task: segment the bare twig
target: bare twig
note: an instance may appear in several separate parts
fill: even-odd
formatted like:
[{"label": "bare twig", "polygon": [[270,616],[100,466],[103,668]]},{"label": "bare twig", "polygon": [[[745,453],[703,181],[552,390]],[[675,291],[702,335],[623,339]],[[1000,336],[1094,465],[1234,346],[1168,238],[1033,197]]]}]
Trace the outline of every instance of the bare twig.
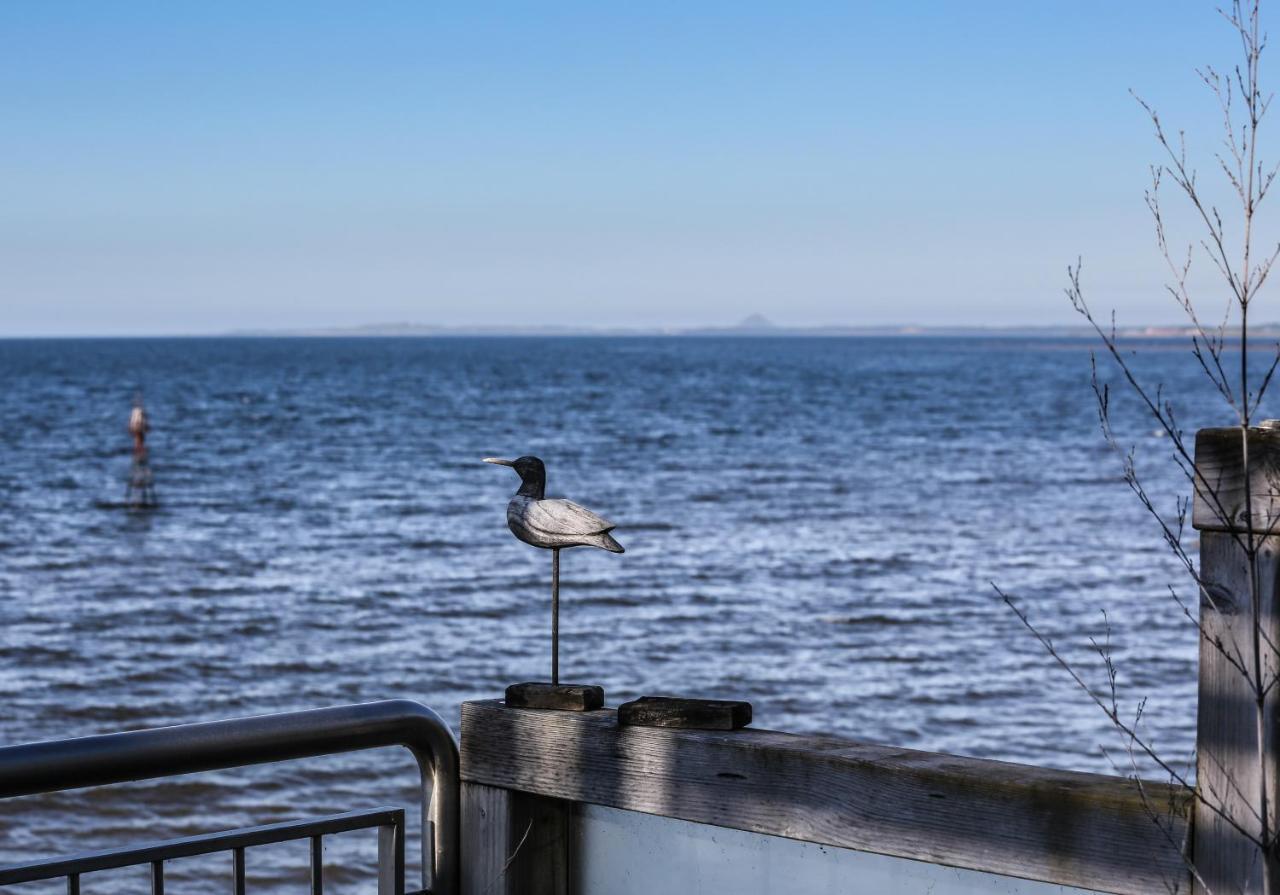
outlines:
[{"label": "bare twig", "polygon": [[[1082,290],[1080,261],[1068,268],[1067,296],[1073,308],[1091,325],[1124,384],[1167,438],[1171,459],[1198,498],[1220,519],[1231,520],[1227,533],[1247,561],[1250,625],[1238,640],[1209,629],[1173,586],[1167,589],[1182,616],[1194,626],[1200,643],[1217,654],[1241,677],[1253,703],[1257,767],[1248,791],[1218,756],[1206,750],[1199,757],[1207,773],[1193,785],[1189,774],[1161,757],[1139,729],[1147,703],[1140,701],[1131,722],[1121,715],[1117,668],[1110,647],[1111,621],[1104,613],[1105,637],[1088,641],[1103,662],[1107,689],[1097,693],[1006,593],[995,590],[1051,657],[1090,698],[1126,740],[1133,778],[1154,823],[1186,859],[1188,848],[1173,841],[1174,825],[1155,812],[1137,772],[1138,755],[1160,767],[1178,790],[1254,844],[1267,895],[1280,895],[1273,869],[1280,847],[1270,804],[1272,771],[1267,762],[1267,705],[1280,681],[1280,646],[1264,626],[1262,565],[1267,541],[1280,533],[1280,517],[1258,521],[1250,454],[1249,431],[1280,365],[1280,345],[1275,346],[1266,370],[1255,383],[1250,378],[1249,313],[1280,255],[1280,245],[1255,254],[1255,219],[1280,170],[1259,159],[1259,129],[1273,99],[1260,88],[1259,62],[1267,40],[1260,26],[1260,0],[1233,0],[1219,11],[1239,41],[1242,62],[1226,71],[1206,66],[1196,72],[1217,103],[1223,138],[1212,162],[1234,197],[1225,213],[1204,192],[1188,154],[1186,134],[1169,131],[1155,108],[1135,93],[1152,126],[1163,160],[1151,168],[1151,184],[1143,194],[1169,278],[1164,287],[1190,324],[1192,357],[1227,406],[1238,426],[1243,487],[1242,525],[1236,525],[1215,485],[1201,476],[1173,405],[1160,386],[1148,387],[1140,380],[1121,347],[1113,312],[1105,323],[1094,316]],[[1203,606],[1219,613],[1218,587],[1202,577],[1198,564],[1183,545],[1190,499],[1178,497],[1171,515],[1160,511],[1139,475],[1135,448],[1122,446],[1113,428],[1111,387],[1098,376],[1096,360],[1091,359],[1093,387],[1103,439],[1119,458],[1125,484],[1156,523],[1162,539],[1196,587]],[[1198,254],[1207,260],[1225,288],[1221,323],[1205,326],[1190,279]],[[1163,202],[1163,188],[1171,183],[1185,202],[1201,233],[1175,254]],[[1187,868],[1204,892],[1209,888],[1191,860]],[[1227,339],[1233,320],[1239,336]]]}]

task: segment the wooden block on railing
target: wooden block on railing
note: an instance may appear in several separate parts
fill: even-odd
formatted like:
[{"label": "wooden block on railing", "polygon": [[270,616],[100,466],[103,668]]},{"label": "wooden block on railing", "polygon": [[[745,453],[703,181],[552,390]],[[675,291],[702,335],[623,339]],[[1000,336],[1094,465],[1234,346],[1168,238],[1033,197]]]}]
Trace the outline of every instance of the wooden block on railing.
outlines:
[{"label": "wooden block on railing", "polygon": [[617,711],[618,724],[622,726],[641,726],[682,729],[723,730],[737,730],[750,724],[752,717],[752,707],[750,703],[741,701],[645,696],[620,705]]},{"label": "wooden block on railing", "polygon": [[505,693],[505,702],[510,707],[570,711],[591,711],[602,708],[604,702],[604,691],[600,686],[575,684],[555,684],[544,682],[525,682],[507,686]]}]

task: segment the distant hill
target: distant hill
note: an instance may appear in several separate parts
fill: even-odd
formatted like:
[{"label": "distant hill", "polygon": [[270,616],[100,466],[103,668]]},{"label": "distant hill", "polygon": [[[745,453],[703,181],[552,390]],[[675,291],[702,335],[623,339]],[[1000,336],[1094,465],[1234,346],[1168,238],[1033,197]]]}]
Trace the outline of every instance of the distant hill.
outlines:
[{"label": "distant hill", "polygon": [[738,324],[737,329],[744,331],[752,331],[756,332],[767,331],[771,332],[780,328],[762,315],[757,313],[749,316],[743,320]]}]

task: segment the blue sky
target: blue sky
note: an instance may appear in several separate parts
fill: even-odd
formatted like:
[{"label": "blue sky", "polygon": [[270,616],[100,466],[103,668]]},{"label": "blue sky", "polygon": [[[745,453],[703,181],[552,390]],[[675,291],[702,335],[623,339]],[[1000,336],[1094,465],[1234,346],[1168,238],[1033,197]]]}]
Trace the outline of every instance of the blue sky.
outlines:
[{"label": "blue sky", "polygon": [[713,3],[577,4],[14,2],[0,11],[0,335],[218,332],[238,328],[350,325],[395,321],[447,324],[689,325],[731,322],[758,312],[782,324],[1011,324],[1073,322],[1062,291],[1065,264],[1083,254],[1091,298],[1129,323],[1174,321],[1141,195],[1157,150],[1129,87],[1156,102],[1171,125],[1186,125],[1195,151],[1214,149],[1216,110],[1193,74],[1196,65],[1234,63],[1235,44],[1211,3],[1182,0],[795,4]]}]

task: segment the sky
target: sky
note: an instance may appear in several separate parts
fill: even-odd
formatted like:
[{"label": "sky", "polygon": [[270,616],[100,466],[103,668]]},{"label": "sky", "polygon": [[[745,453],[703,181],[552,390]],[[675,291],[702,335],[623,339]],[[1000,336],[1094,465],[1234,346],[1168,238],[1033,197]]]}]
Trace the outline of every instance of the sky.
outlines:
[{"label": "sky", "polygon": [[[1082,256],[1089,299],[1127,325],[1178,321],[1142,195],[1159,152],[1132,88],[1156,105],[1172,130],[1182,126],[1208,180],[1220,131],[1215,103],[1194,74],[1198,65],[1232,66],[1239,50],[1213,3],[1188,0],[921,0],[911,3],[422,3],[185,3],[10,0],[0,13],[0,336],[174,334],[407,322],[431,325],[699,326],[732,323],[756,312],[781,325],[1020,325],[1076,322],[1063,294],[1066,266]],[[1207,275],[1195,278],[1210,308],[1222,300]],[[1175,240],[1200,239],[1187,220],[1173,217]]]}]

